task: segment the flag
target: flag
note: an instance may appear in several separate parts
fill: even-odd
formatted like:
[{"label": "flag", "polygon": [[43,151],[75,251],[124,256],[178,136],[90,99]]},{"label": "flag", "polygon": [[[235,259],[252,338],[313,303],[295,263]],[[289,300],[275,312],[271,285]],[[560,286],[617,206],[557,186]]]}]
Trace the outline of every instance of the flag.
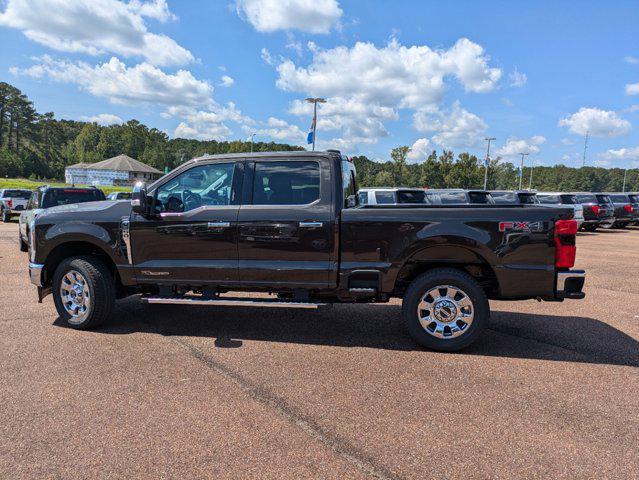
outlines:
[{"label": "flag", "polygon": [[312,144],[314,140],[315,126],[315,117],[314,117],[311,123],[311,124],[307,137],[307,142],[308,144]]},{"label": "flag", "polygon": [[484,166],[486,169],[489,165],[489,157],[488,154],[485,158],[484,162]]},{"label": "flag", "polygon": [[522,167],[521,164],[518,168],[518,173],[519,177],[522,177],[523,173]]}]

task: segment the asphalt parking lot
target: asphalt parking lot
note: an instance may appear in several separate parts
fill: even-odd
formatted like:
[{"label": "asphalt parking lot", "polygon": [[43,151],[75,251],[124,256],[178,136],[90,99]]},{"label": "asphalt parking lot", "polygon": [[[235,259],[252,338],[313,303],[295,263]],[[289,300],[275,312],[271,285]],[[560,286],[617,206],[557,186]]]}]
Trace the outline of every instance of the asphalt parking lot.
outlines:
[{"label": "asphalt parking lot", "polygon": [[50,297],[39,305],[26,271],[27,255],[18,251],[16,222],[0,225],[0,476],[6,478],[461,478],[639,478],[639,228],[579,234],[577,267],[587,269],[586,300],[560,303],[494,302],[490,330],[476,345],[458,355],[437,353],[418,349],[401,327],[399,302],[386,305],[344,305],[320,311],[162,306],[143,306],[136,297],[119,302],[113,321],[96,331],[80,332],[61,326]]}]

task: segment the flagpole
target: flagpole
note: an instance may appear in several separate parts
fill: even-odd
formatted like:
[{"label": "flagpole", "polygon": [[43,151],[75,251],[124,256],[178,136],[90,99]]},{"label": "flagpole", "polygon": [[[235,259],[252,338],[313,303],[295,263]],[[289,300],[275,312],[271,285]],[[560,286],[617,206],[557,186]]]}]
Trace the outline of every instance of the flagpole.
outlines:
[{"label": "flagpole", "polygon": [[306,98],[306,102],[313,103],[314,107],[313,115],[312,128],[312,150],[315,150],[316,135],[317,123],[317,103],[324,103],[327,101],[323,98],[318,97],[316,98],[308,97],[310,98]]},{"label": "flagpole", "polygon": [[313,138],[312,151],[315,151],[316,134],[317,118],[317,100],[315,100],[314,103],[313,127]]}]

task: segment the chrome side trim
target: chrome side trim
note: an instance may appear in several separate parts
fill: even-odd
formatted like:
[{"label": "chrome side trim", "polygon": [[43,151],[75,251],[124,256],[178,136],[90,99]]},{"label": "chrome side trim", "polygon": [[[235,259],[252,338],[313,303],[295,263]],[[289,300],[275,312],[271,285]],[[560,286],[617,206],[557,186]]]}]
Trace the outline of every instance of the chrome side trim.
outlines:
[{"label": "chrome side trim", "polygon": [[211,229],[218,228],[226,228],[230,227],[230,222],[208,222],[207,224],[207,228]]},{"label": "chrome side trim", "polygon": [[557,275],[557,286],[556,288],[559,293],[565,290],[565,284],[568,278],[585,278],[585,271],[581,270],[574,270],[576,271],[558,272]]},{"label": "chrome side trim", "polygon": [[122,217],[121,224],[121,231],[122,239],[125,245],[126,249],[127,260],[130,266],[132,263],[132,256],[130,234],[130,221],[129,217]]},{"label": "chrome side trim", "polygon": [[299,227],[302,228],[319,228],[323,226],[323,222],[299,222]]},{"label": "chrome side trim", "polygon": [[257,307],[286,308],[311,309],[316,309],[321,306],[326,305],[321,303],[313,303],[291,302],[263,300],[217,299],[185,298],[159,297],[143,297],[142,300],[150,304],[171,304],[217,306],[234,306]]},{"label": "chrome side trim", "polygon": [[44,264],[38,264],[31,262],[29,264],[29,274],[31,283],[36,286],[41,287],[42,285],[42,271],[44,268]]}]

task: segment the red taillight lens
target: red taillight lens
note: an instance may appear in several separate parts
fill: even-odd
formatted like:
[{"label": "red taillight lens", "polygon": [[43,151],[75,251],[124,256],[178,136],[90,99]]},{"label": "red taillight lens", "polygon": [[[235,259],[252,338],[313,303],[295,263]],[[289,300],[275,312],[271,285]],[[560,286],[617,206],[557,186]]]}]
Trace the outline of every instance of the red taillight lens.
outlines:
[{"label": "red taillight lens", "polygon": [[576,254],[576,244],[577,222],[574,220],[558,220],[555,224],[555,266],[558,268],[570,268],[574,266]]},{"label": "red taillight lens", "polygon": [[632,205],[628,204],[629,205],[625,205],[624,208],[628,213],[632,213]]},{"label": "red taillight lens", "polygon": [[600,209],[600,207],[596,205],[595,205],[591,207],[592,210],[595,215],[599,215]]},{"label": "red taillight lens", "polygon": [[8,199],[6,203],[7,203],[7,207],[10,208],[12,208],[12,200]]}]

